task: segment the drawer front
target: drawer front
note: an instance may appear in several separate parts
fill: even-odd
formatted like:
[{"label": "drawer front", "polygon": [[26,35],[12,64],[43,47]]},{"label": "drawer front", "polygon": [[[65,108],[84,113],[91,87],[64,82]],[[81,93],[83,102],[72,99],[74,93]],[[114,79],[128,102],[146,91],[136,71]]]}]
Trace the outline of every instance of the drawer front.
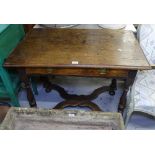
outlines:
[{"label": "drawer front", "polygon": [[82,76],[103,77],[127,77],[128,75],[128,70],[114,69],[93,69],[81,68],[83,69],[79,68],[73,68],[75,69],[71,68],[27,68],[26,70],[27,74],[31,74],[48,75],[48,74],[55,75],[60,75],[77,76]]}]

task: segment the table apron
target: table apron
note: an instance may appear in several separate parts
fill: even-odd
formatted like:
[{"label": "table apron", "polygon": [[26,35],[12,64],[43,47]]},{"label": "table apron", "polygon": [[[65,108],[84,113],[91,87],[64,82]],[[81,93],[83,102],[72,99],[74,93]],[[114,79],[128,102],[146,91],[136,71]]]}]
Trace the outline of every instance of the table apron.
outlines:
[{"label": "table apron", "polygon": [[26,68],[26,74],[31,75],[35,74],[36,75],[52,75],[69,76],[81,76],[86,77],[84,76],[93,77],[103,77],[107,78],[109,77],[124,78],[128,77],[128,74],[129,70],[117,69],[110,69],[102,68],[104,69],[84,68]]}]

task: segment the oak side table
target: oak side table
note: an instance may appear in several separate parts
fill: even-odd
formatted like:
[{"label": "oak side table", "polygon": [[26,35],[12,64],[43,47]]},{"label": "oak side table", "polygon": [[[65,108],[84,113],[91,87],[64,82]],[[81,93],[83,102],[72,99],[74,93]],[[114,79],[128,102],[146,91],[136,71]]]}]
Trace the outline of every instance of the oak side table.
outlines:
[{"label": "oak side table", "polygon": [[114,92],[116,88],[116,79],[121,79],[125,81],[124,86],[124,90],[119,103],[118,111],[123,113],[126,103],[126,97],[129,87],[133,84],[137,71],[138,70],[142,70],[151,69],[151,68],[147,60],[134,35],[131,31],[121,30],[95,29],[41,29],[37,28],[30,31],[16,49],[12,53],[4,63],[4,67],[13,68],[18,70],[22,82],[22,86],[26,89],[27,95],[28,100],[31,107],[37,107],[35,99],[30,86],[29,75],[47,75],[70,76],[96,77],[111,78],[112,82],[110,86],[104,86],[99,88],[95,90],[89,95],[83,95],[69,94],[61,87],[59,85],[53,84],[47,80],[44,85],[45,89],[49,92],[53,89],[59,92],[59,93],[65,100],[57,105],[54,109],[61,109],[67,106],[87,106],[94,110],[99,111],[100,109],[96,104],[92,102],[98,95],[106,91],[109,91],[110,95],[114,95]]}]

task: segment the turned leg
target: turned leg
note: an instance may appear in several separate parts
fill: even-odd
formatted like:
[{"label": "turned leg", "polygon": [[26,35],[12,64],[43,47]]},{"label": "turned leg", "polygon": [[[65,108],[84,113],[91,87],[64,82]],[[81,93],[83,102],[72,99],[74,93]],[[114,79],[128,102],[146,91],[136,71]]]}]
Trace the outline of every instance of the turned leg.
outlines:
[{"label": "turned leg", "polygon": [[21,79],[22,85],[22,89],[23,87],[26,91],[27,95],[28,102],[29,100],[30,107],[37,107],[37,106],[33,93],[31,88],[30,81],[25,71],[25,69],[21,69],[20,68],[19,73]]},{"label": "turned leg", "polygon": [[111,82],[109,94],[113,96],[114,94],[115,96],[115,90],[117,90],[117,83],[116,79],[112,79],[112,82]]},{"label": "turned leg", "polygon": [[129,89],[130,85],[131,87],[135,79],[137,71],[129,71],[128,76],[128,77],[125,81],[125,85],[123,93],[120,99],[119,105],[118,108],[118,112],[121,112],[123,116],[123,114],[124,110],[126,106],[126,101],[127,93]]},{"label": "turned leg", "polygon": [[[51,83],[48,76],[44,76],[43,78],[42,76],[43,86],[44,87],[46,92],[48,93],[52,91]],[[55,76],[51,76],[51,78],[55,78]]]}]

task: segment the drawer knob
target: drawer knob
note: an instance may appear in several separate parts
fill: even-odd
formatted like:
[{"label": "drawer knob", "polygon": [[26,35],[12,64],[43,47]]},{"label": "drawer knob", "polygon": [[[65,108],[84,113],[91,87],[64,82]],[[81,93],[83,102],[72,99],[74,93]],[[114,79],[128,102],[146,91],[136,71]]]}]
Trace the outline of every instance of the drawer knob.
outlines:
[{"label": "drawer knob", "polygon": [[107,73],[107,69],[101,69],[99,70],[100,74],[106,74]]},{"label": "drawer knob", "polygon": [[51,68],[49,68],[47,69],[48,73],[50,73],[54,70]]}]

